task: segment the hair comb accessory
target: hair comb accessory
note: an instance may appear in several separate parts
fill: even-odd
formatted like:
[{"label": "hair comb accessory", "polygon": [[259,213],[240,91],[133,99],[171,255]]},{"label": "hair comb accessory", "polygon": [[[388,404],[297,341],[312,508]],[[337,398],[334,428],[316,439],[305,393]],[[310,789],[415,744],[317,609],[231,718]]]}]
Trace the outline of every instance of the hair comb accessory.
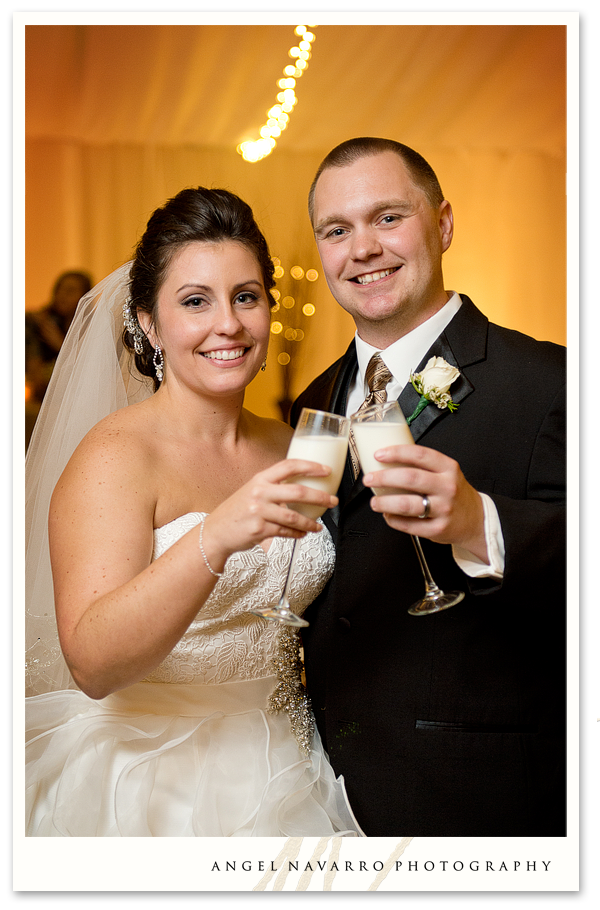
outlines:
[{"label": "hair comb accessory", "polygon": [[133,339],[134,350],[138,354],[143,354],[143,340],[145,336],[138,322],[131,309],[131,297],[128,297],[123,307],[123,316],[124,326]]}]

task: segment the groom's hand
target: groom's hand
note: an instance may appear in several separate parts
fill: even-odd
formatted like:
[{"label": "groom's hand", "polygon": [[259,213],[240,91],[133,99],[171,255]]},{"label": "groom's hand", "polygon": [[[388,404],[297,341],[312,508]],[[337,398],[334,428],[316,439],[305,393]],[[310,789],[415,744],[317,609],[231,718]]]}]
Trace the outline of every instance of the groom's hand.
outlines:
[{"label": "groom's hand", "polygon": [[[368,473],[363,479],[364,486],[391,488],[397,492],[372,497],[371,509],[382,514],[389,526],[395,529],[440,543],[461,546],[486,563],[488,558],[484,529],[484,510],[480,495],[466,480],[457,462],[436,450],[418,445],[402,445],[385,448],[376,453],[376,459],[382,463],[381,471]],[[428,518],[418,518],[424,511],[424,496],[429,498]]]}]

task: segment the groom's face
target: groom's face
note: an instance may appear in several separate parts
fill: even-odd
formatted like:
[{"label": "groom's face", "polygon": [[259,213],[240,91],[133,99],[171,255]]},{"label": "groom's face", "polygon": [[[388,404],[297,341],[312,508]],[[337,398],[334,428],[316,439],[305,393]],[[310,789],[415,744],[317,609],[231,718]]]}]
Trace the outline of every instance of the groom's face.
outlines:
[{"label": "groom's face", "polygon": [[361,158],[348,166],[325,169],[317,182],[314,200],[314,231],[326,279],[334,297],[354,318],[359,334],[366,341],[380,348],[385,347],[423,322],[446,303],[448,296],[444,291],[441,260],[452,239],[452,211],[446,200],[437,209],[430,204],[424,192],[415,184],[401,159],[392,151]]}]

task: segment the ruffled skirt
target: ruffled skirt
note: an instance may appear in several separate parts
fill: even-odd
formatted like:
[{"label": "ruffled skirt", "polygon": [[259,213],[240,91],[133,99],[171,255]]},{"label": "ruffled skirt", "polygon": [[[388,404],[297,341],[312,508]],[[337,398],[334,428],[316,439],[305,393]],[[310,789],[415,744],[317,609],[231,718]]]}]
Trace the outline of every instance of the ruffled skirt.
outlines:
[{"label": "ruffled skirt", "polygon": [[142,682],[97,702],[75,689],[36,696],[27,700],[26,835],[48,837],[101,837],[364,836],[348,804],[342,777],[336,779],[316,730],[310,757],[303,757],[291,732],[287,714],[268,714],[265,707],[277,680],[270,678],[205,686]]}]

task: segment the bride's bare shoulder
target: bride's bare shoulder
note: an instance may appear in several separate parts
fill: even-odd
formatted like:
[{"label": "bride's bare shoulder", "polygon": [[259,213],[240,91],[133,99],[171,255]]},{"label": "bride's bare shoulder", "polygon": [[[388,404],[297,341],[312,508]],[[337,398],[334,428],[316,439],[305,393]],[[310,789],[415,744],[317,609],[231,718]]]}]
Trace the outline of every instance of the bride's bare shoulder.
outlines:
[{"label": "bride's bare shoulder", "polygon": [[84,438],[78,449],[83,454],[89,454],[105,452],[115,457],[122,452],[127,452],[131,455],[140,455],[146,453],[155,436],[152,430],[152,418],[144,402],[122,408],[110,414],[93,427]]},{"label": "bride's bare shoulder", "polygon": [[130,478],[140,477],[140,472],[149,473],[154,460],[155,436],[152,432],[152,422],[147,410],[136,404],[115,411],[96,424],[86,435],[75,450],[63,473],[59,485],[83,482],[92,477],[104,480],[111,478],[125,482]]}]

